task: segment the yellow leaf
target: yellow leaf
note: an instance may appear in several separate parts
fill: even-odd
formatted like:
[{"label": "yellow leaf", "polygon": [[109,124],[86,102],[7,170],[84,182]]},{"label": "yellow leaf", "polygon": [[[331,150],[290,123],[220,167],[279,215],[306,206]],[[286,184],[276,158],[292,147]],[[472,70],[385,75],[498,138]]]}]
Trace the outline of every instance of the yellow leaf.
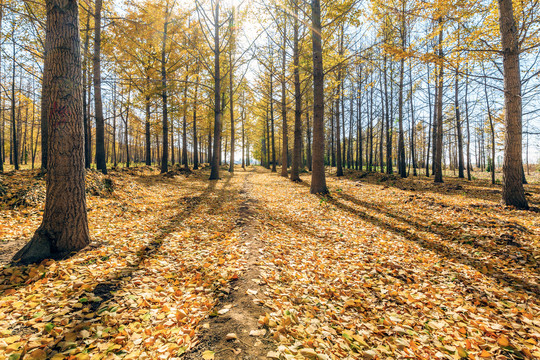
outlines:
[{"label": "yellow leaf", "polygon": [[202,356],[204,358],[202,359],[209,360],[213,360],[214,358],[214,354],[216,354],[212,351],[208,350],[204,352]]},{"label": "yellow leaf", "polygon": [[459,346],[458,345],[457,350],[458,354],[460,358],[468,358],[468,354],[466,350],[463,348]]},{"label": "yellow leaf", "polygon": [[498,339],[497,341],[499,345],[499,346],[504,347],[508,347],[510,344],[508,339],[505,335],[501,335]]},{"label": "yellow leaf", "polygon": [[485,350],[483,350],[479,356],[483,358],[488,358],[493,356],[492,354]]}]

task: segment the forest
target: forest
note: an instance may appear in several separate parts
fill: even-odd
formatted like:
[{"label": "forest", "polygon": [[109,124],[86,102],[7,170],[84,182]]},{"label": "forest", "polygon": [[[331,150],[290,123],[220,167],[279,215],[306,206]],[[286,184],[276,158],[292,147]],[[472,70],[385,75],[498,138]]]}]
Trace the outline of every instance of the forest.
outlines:
[{"label": "forest", "polygon": [[189,359],[323,359],[451,359],[540,359],[540,11],[538,0],[197,0],[0,0],[0,358],[11,360]]}]

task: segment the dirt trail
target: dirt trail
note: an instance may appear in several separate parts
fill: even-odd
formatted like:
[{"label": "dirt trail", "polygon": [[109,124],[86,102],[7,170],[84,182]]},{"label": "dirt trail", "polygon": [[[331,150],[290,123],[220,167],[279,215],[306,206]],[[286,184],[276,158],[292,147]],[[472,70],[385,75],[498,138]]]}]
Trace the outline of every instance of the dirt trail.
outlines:
[{"label": "dirt trail", "polygon": [[186,355],[186,359],[201,359],[205,351],[213,351],[215,359],[232,359],[239,360],[266,359],[268,353],[274,349],[268,331],[259,327],[258,318],[266,313],[265,309],[253,300],[261,299],[264,283],[259,284],[260,273],[259,262],[264,244],[258,237],[255,229],[256,219],[256,201],[250,197],[251,185],[249,180],[251,173],[239,173],[234,176],[244,176],[243,187],[240,191],[243,201],[239,209],[239,216],[236,222],[237,226],[241,227],[241,238],[246,248],[246,270],[240,274],[238,280],[232,281],[230,293],[216,306],[217,316],[209,317],[202,325],[201,341],[195,350]]}]

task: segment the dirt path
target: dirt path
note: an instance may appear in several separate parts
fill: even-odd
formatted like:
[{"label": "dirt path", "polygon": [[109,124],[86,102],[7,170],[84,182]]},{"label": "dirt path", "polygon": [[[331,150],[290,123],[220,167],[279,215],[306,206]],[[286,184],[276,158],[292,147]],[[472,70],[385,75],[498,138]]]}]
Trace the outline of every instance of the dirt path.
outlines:
[{"label": "dirt path", "polygon": [[266,329],[259,327],[258,319],[266,312],[257,300],[261,298],[264,283],[259,284],[260,272],[259,263],[264,243],[259,239],[255,230],[257,202],[250,195],[252,185],[249,180],[251,173],[239,173],[234,176],[244,176],[243,186],[240,193],[244,200],[239,209],[239,217],[235,224],[241,228],[241,241],[246,248],[246,270],[240,275],[238,279],[232,282],[230,291],[216,307],[216,312],[202,324],[201,342],[195,350],[187,355],[187,359],[201,359],[204,354],[210,355],[212,351],[215,359],[236,359],[240,360],[261,359],[267,358],[268,353],[274,349],[270,335]]}]

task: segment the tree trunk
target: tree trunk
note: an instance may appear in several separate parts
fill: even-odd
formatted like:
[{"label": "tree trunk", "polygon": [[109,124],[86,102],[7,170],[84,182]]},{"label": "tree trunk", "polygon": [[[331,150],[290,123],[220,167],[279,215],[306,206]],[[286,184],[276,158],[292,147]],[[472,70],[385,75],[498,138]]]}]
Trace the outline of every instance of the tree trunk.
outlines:
[{"label": "tree trunk", "polygon": [[199,68],[197,68],[197,77],[195,87],[195,92],[193,110],[193,148],[194,154],[193,165],[193,169],[196,170],[199,168],[199,156],[198,151],[199,151],[198,147],[199,145],[197,139],[197,116],[198,98],[198,94],[199,72]]},{"label": "tree trunk", "polygon": [[168,25],[169,10],[167,1],[167,5],[165,9],[165,15],[163,29],[163,33],[161,55],[161,65],[162,99],[162,125],[163,137],[161,167],[161,173],[166,173],[168,170],[168,107],[167,103],[168,99],[167,86],[166,54],[167,35]]},{"label": "tree trunk", "polygon": [[81,63],[79,35],[78,8],[76,0],[46,0],[47,13],[45,51],[45,71],[42,82],[48,87],[49,105],[45,112],[48,116],[44,120],[50,129],[48,146],[49,152],[48,174],[46,179],[47,191],[43,221],[31,240],[11,260],[18,263],[33,263],[48,258],[60,258],[65,257],[87,246],[90,240],[87,219],[85,196],[85,174],[83,121],[82,112]]},{"label": "tree trunk", "polygon": [[313,143],[312,178],[310,192],[313,194],[324,194],[328,193],[326,182],[324,163],[324,76],[322,52],[322,36],[320,0],[312,0],[311,6],[312,8],[312,18],[313,72],[314,99],[313,138]]},{"label": "tree trunk", "polygon": [[84,128],[85,150],[85,166],[88,170],[91,165],[91,145],[88,141],[89,137],[89,131],[92,131],[89,127],[89,118],[87,102],[88,82],[87,74],[88,68],[89,47],[90,33],[90,13],[88,10],[86,18],[85,40],[84,45],[83,70],[82,80],[83,82],[83,124]]},{"label": "tree trunk", "polygon": [[187,136],[187,108],[188,110],[187,103],[187,92],[188,86],[187,82],[188,78],[186,74],[186,84],[184,88],[184,104],[183,108],[184,108],[182,132],[182,156],[181,160],[182,164],[185,169],[189,169],[188,161]]},{"label": "tree trunk", "polygon": [[211,169],[210,180],[220,180],[220,150],[222,126],[222,121],[221,117],[222,113],[221,102],[221,84],[220,61],[220,48],[219,25],[219,1],[217,1],[215,6],[214,23],[214,75],[213,73],[214,81],[214,113],[215,117],[214,132],[214,140],[213,155],[211,165]]},{"label": "tree trunk", "polygon": [[[399,87],[398,104],[398,110],[399,114],[398,125],[399,127],[398,132],[398,172],[403,179],[407,177],[405,148],[404,139],[403,119],[404,115],[403,107],[404,105],[403,95],[404,89],[404,69],[405,59],[401,58],[400,63]],[[405,46],[404,41],[402,45],[403,49]]]},{"label": "tree trunk", "polygon": [[[471,138],[470,135],[469,112],[468,107],[468,75],[465,80],[465,113],[467,128],[467,150],[466,148],[467,154],[467,177],[470,182],[471,179],[471,168],[470,145]],[[467,74],[468,72],[468,66],[467,68]]]},{"label": "tree trunk", "polygon": [[13,57],[12,69],[11,104],[11,123],[12,138],[11,147],[12,151],[13,163],[15,170],[19,170],[19,165],[18,138],[17,133],[16,110],[15,83],[15,73],[16,75],[15,66],[15,56],[16,52],[15,43],[15,39],[13,36],[13,52],[14,56]]},{"label": "tree trunk", "polygon": [[522,145],[522,107],[519,52],[518,31],[514,18],[512,0],[499,0],[499,22],[503,55],[505,108],[505,124],[506,128],[505,139],[505,150],[503,168],[503,188],[502,199],[503,203],[510,206],[514,206],[519,209],[529,209],[523,186]]},{"label": "tree trunk", "polygon": [[458,145],[458,178],[464,178],[464,166],[463,145],[463,140],[461,119],[460,115],[459,98],[459,90],[458,86],[459,82],[459,71],[460,70],[456,69],[455,76],[455,105],[456,121],[456,125]]},{"label": "tree trunk", "polygon": [[281,105],[282,127],[282,159],[281,176],[288,177],[288,135],[287,112],[286,85],[286,68],[287,70],[286,57],[287,34],[286,15],[284,21],[282,57],[281,89]]},{"label": "tree trunk", "polygon": [[145,101],[145,156],[145,163],[147,166],[151,166],[152,162],[151,155],[151,140],[150,125],[151,111],[150,96],[146,94]]},{"label": "tree trunk", "polygon": [[336,176],[343,176],[341,147],[340,116],[340,104],[341,88],[342,84],[341,79],[341,69],[339,69],[338,74],[337,83],[338,81],[337,96],[335,106],[336,133]]},{"label": "tree trunk", "polygon": [[302,135],[302,99],[300,79],[299,39],[298,0],[294,0],[294,17],[293,52],[294,74],[295,107],[294,145],[291,172],[291,180],[296,182],[300,181],[299,171],[301,159]]},{"label": "tree trunk", "polygon": [[442,64],[443,56],[443,52],[442,45],[443,39],[442,18],[439,18],[439,25],[441,26],[439,36],[439,48],[438,52],[439,64],[438,87],[437,104],[437,126],[436,143],[434,143],[436,150],[434,160],[434,166],[435,164],[434,173],[435,177],[434,182],[437,183],[443,183],[442,170],[442,162],[443,128],[443,116],[442,112],[443,106],[443,62]]},{"label": "tree trunk", "polygon": [[102,100],[101,87],[101,63],[100,59],[101,45],[101,20],[102,0],[96,0],[94,17],[95,27],[94,46],[93,69],[95,118],[96,124],[96,163],[97,169],[102,171],[105,175],[107,173],[105,149],[105,129]]}]

